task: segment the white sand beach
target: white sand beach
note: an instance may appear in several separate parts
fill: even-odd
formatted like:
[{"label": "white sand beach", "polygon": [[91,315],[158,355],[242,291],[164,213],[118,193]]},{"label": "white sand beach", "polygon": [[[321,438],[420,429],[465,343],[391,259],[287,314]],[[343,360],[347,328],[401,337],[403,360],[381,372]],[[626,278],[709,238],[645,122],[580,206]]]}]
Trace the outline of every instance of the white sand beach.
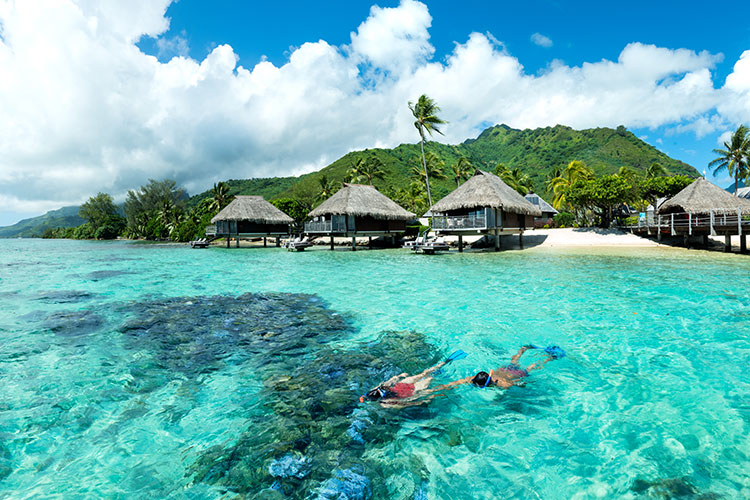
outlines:
[{"label": "white sand beach", "polygon": [[[629,233],[614,229],[586,228],[559,228],[557,229],[539,229],[527,231],[523,236],[524,246],[557,247],[654,247],[665,246],[654,240],[645,238]],[[509,243],[513,240],[518,240],[517,236],[508,237]],[[501,241],[505,244],[505,238]]]}]

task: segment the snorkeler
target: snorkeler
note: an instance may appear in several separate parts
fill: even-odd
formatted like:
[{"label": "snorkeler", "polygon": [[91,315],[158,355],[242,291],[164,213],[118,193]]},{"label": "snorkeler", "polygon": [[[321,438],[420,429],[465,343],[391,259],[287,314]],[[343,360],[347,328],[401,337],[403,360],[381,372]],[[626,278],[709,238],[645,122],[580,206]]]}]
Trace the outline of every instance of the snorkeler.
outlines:
[{"label": "snorkeler", "polygon": [[[433,374],[439,369],[453,361],[465,358],[467,354],[461,350],[457,350],[442,362],[415,375],[410,376],[406,373],[402,373],[393,377],[360,397],[360,402],[369,401],[378,401],[381,405],[404,406],[410,406],[422,404],[436,397],[433,390],[428,389],[434,377]],[[426,400],[421,400],[423,396],[433,394]]]},{"label": "snorkeler", "polygon": [[546,363],[554,359],[559,359],[565,357],[566,355],[563,349],[557,346],[551,345],[542,350],[547,354],[545,361],[534,363],[524,369],[519,364],[519,360],[524,353],[529,350],[542,349],[531,344],[523,346],[512,358],[510,364],[488,372],[481,371],[474,376],[455,382],[465,383],[470,382],[474,385],[481,388],[485,388],[489,386],[495,386],[506,389],[516,385],[520,386],[524,385],[523,379],[529,376],[530,372],[542,369]]}]

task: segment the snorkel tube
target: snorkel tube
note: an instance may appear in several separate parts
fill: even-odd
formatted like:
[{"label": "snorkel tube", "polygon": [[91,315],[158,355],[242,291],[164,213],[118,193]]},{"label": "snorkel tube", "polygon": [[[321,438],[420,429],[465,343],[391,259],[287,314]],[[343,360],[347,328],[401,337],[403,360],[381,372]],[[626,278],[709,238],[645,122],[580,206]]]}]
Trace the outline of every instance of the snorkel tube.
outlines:
[{"label": "snorkel tube", "polygon": [[482,389],[486,388],[491,380],[492,378],[493,370],[491,369],[486,380],[484,386],[483,384]]}]

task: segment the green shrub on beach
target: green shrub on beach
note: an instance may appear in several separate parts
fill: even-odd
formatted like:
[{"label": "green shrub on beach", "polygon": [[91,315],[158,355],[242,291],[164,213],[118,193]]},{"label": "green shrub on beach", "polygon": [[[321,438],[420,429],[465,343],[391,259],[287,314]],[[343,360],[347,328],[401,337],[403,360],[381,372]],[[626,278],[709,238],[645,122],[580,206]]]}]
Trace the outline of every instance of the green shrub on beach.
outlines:
[{"label": "green shrub on beach", "polygon": [[572,225],[575,219],[574,213],[566,212],[560,212],[554,216],[553,220],[557,226],[561,228]]}]

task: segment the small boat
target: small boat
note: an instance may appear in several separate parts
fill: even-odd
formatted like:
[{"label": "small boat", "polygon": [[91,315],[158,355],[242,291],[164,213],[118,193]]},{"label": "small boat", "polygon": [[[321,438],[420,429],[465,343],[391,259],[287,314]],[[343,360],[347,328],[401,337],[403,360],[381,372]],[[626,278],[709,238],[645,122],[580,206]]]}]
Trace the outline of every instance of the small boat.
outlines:
[{"label": "small boat", "polygon": [[416,253],[433,254],[440,251],[448,251],[450,247],[445,241],[443,237],[431,238],[427,236],[428,230],[423,233],[420,233],[416,239],[408,246],[404,245],[405,248],[410,248]]},{"label": "small boat", "polygon": [[210,242],[205,238],[201,238],[196,240],[190,241],[190,244],[191,248],[206,248],[209,246]]},{"label": "small boat", "polygon": [[443,237],[439,237],[437,238],[429,239],[415,246],[414,250],[416,253],[433,254],[437,252],[443,251],[447,251],[451,248],[445,241]]},{"label": "small boat", "polygon": [[285,247],[290,251],[303,251],[307,248],[313,245],[313,243],[308,236],[303,237],[305,238],[298,237],[291,241],[286,242]]}]

